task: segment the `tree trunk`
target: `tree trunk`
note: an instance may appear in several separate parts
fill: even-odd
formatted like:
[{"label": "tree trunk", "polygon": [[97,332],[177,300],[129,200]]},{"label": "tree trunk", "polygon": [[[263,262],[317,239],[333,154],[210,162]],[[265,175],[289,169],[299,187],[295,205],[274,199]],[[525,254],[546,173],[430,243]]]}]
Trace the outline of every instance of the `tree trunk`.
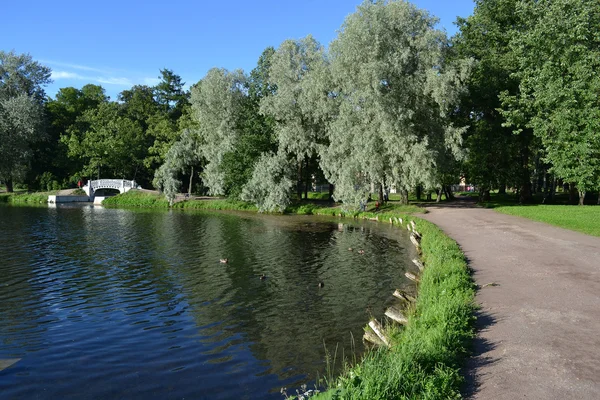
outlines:
[{"label": "tree trunk", "polygon": [[598,205],[600,205],[600,190],[599,190],[597,202]]},{"label": "tree trunk", "polygon": [[13,183],[12,179],[7,179],[5,183],[6,185],[6,189],[8,193],[12,193],[14,189],[13,187]]},{"label": "tree trunk", "polygon": [[528,134],[523,133],[520,135],[521,143],[521,149],[520,184],[520,194],[519,199],[520,203],[528,203],[532,200],[531,181],[530,173],[529,168],[529,160],[530,154],[529,146],[531,138]]},{"label": "tree trunk", "polygon": [[442,192],[442,188],[440,188],[437,190],[437,194],[436,203],[439,203],[441,200]]},{"label": "tree trunk", "polygon": [[300,200],[302,200],[302,183],[303,179],[302,176],[302,162],[300,161],[298,162],[297,179],[297,198]]},{"label": "tree trunk", "polygon": [[329,184],[329,201],[333,201],[334,188],[335,188],[333,184]]},{"label": "tree trunk", "polygon": [[445,187],[446,195],[447,199],[450,200],[455,200],[454,193],[453,195],[452,189],[450,185],[446,185]]},{"label": "tree trunk", "polygon": [[490,189],[487,189],[481,188],[479,194],[479,200],[480,202],[489,201],[491,200]]},{"label": "tree trunk", "polygon": [[432,201],[432,192],[430,191],[428,191],[426,196],[426,200],[428,201]]},{"label": "tree trunk", "polygon": [[408,204],[408,191],[404,189],[401,189],[400,192],[400,200],[401,204],[406,205]]},{"label": "tree trunk", "polygon": [[305,171],[305,182],[304,195],[306,200],[308,200],[308,190],[310,183],[309,163],[309,160],[307,156],[305,166],[306,166]]},{"label": "tree trunk", "polygon": [[419,184],[416,188],[416,196],[418,201],[422,200],[421,199],[422,193],[422,188]]},{"label": "tree trunk", "polygon": [[569,202],[573,204],[576,203],[577,189],[575,183],[570,183],[569,188]]},{"label": "tree trunk", "polygon": [[584,201],[586,193],[586,191],[581,191],[580,189],[579,194],[579,206],[583,206],[584,205]]},{"label": "tree trunk", "polygon": [[189,185],[188,190],[188,195],[191,196],[193,184],[194,168],[192,165],[191,169]]},{"label": "tree trunk", "polygon": [[506,183],[501,183],[499,187],[498,193],[502,195],[506,194]]},{"label": "tree trunk", "polygon": [[378,200],[381,206],[382,204],[383,206],[383,190],[384,184],[382,183],[381,182],[378,186]]}]

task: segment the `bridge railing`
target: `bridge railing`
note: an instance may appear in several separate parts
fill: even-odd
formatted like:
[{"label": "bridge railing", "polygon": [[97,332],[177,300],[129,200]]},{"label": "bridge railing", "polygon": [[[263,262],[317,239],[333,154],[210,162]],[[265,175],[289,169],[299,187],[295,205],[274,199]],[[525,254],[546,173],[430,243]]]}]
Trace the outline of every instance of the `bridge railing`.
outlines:
[{"label": "bridge railing", "polygon": [[136,188],[138,187],[135,181],[131,180],[115,179],[101,179],[89,181],[87,187],[89,187],[91,190],[93,192],[99,189],[114,189],[118,190],[122,193],[132,188]]}]

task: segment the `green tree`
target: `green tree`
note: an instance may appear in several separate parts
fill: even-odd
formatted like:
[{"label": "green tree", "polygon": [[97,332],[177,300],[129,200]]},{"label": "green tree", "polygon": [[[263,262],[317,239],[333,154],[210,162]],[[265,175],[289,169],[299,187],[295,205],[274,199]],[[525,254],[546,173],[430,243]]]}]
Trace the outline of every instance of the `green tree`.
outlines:
[{"label": "green tree", "polygon": [[194,174],[194,167],[198,166],[202,160],[202,156],[200,142],[200,138],[197,131],[190,129],[185,129],[182,133],[181,137],[171,146],[166,155],[164,163],[156,172],[153,184],[166,195],[168,201],[172,204],[176,196],[180,191],[182,182],[178,177],[189,168],[191,170],[188,194],[191,194]]},{"label": "green tree", "polygon": [[246,78],[241,70],[231,72],[224,69],[212,68],[201,81],[191,89],[191,101],[194,118],[198,125],[198,131],[201,139],[200,144],[200,151],[207,163],[204,168],[202,179],[212,195],[221,195],[226,193],[225,174],[222,165],[224,155],[234,150],[237,141],[241,134],[241,123],[242,111],[246,98]]},{"label": "green tree", "polygon": [[557,176],[567,181],[576,183],[579,193],[579,204],[583,205],[586,192],[600,187],[600,81],[597,71],[600,70],[600,8],[595,0],[521,0],[517,9],[522,20],[527,22],[527,29],[520,35],[514,37],[511,44],[520,69],[514,75],[520,79],[520,90],[518,94],[503,93],[505,114],[510,125],[518,131],[531,128],[542,141],[548,162]]},{"label": "green tree", "polygon": [[159,83],[154,87],[157,102],[169,116],[173,121],[177,121],[181,116],[186,105],[189,104],[189,94],[184,90],[185,82],[182,82],[182,78],[171,70],[166,68],[160,70]]},{"label": "green tree", "polygon": [[102,103],[108,102],[109,98],[101,86],[88,84],[79,89],[72,87],[62,88],[57,92],[56,96],[45,103],[45,110],[48,123],[47,126],[48,140],[37,145],[35,151],[36,162],[32,169],[36,181],[45,173],[62,182],[69,180],[74,183],[81,178],[80,173],[84,165],[74,159],[68,157],[68,146],[60,137],[67,135],[69,131],[76,129],[78,118],[82,116],[85,111],[96,108]]},{"label": "green tree", "polygon": [[408,200],[407,191],[419,183],[431,188],[441,186],[443,174],[439,172],[445,159],[460,157],[463,128],[453,126],[450,121],[450,115],[455,106],[469,70],[469,61],[462,61],[450,66],[447,62],[447,40],[444,33],[434,28],[437,20],[409,3],[401,1],[365,1],[356,12],[347,18],[337,38],[330,46],[331,76],[334,82],[326,98],[338,105],[332,108],[337,113],[328,126],[330,144],[321,152],[322,165],[328,179],[335,184],[335,198],[355,206],[365,197],[371,183],[377,183],[381,197],[384,186],[394,186],[404,194],[404,201]]},{"label": "green tree", "polygon": [[500,112],[501,104],[500,93],[505,92],[515,95],[518,91],[520,80],[515,74],[519,68],[509,42],[518,34],[524,25],[516,11],[517,0],[477,0],[473,15],[465,19],[458,18],[459,33],[453,38],[453,50],[459,58],[472,57],[476,62],[468,81],[468,92],[461,98],[458,122],[469,125],[466,137],[466,145],[469,151],[465,166],[468,179],[479,186],[482,197],[489,197],[489,189],[494,188],[502,189],[509,183],[513,183],[519,187],[521,201],[525,202],[531,199],[530,164],[531,153],[536,149],[531,129],[526,129],[515,135],[512,130],[504,126],[506,120]]},{"label": "green tree", "polygon": [[242,190],[251,178],[256,164],[263,153],[276,151],[276,140],[274,133],[274,122],[272,117],[260,113],[260,102],[264,97],[272,95],[275,89],[269,81],[268,74],[270,69],[272,57],[275,51],[271,46],[263,51],[256,66],[251,72],[247,81],[248,96],[244,100],[241,110],[240,123],[240,135],[232,151],[223,155],[222,168],[224,175],[225,195],[236,198],[240,197]]},{"label": "green tree", "polygon": [[[311,35],[299,40],[285,40],[272,56],[268,77],[268,82],[274,90],[274,94],[261,98],[261,112],[273,118],[275,122],[275,133],[277,140],[279,153],[284,153],[296,159],[297,167],[296,177],[298,198],[302,197],[302,191],[303,179],[307,179],[304,187],[307,191],[309,178],[310,162],[317,154],[318,146],[326,143],[326,133],[324,124],[315,106],[315,89],[317,81],[311,77],[317,75],[319,70],[327,68],[324,48]],[[326,91],[317,95],[326,95]]]},{"label": "green tree", "polygon": [[[136,178],[137,172],[142,166],[143,159],[147,148],[143,129],[139,122],[127,117],[118,103],[110,103],[101,103],[98,107],[85,111],[82,116],[78,118],[78,127],[69,130],[70,136],[63,136],[63,139],[68,146],[70,156],[80,160],[84,164],[80,175],[90,177],[99,176],[129,179]],[[85,128],[80,131],[81,126]]]},{"label": "green tree", "polygon": [[0,51],[0,179],[4,181],[9,192],[13,192],[13,181],[23,180],[30,167],[30,163],[33,152],[32,145],[44,139],[45,135],[43,128],[43,103],[45,96],[43,86],[50,82],[50,69],[33,60],[31,56],[27,54],[18,55],[13,52]]}]

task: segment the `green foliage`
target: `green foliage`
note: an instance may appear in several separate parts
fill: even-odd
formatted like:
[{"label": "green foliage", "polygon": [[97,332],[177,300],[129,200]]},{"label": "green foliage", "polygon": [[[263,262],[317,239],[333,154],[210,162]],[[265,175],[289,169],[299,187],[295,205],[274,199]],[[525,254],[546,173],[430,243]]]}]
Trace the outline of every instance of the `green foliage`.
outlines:
[{"label": "green foliage", "polygon": [[135,176],[138,168],[140,168],[147,148],[143,128],[141,124],[125,115],[119,104],[106,102],[99,104],[97,108],[93,108],[86,111],[78,118],[77,126],[69,130],[70,135],[62,138],[63,142],[67,144],[69,151],[69,156],[80,160],[84,163],[81,175],[91,177],[99,173],[117,178],[129,178]]},{"label": "green foliage", "polygon": [[207,163],[203,172],[202,178],[211,195],[221,195],[226,192],[225,183],[225,176],[222,165],[224,155],[234,150],[237,141],[241,133],[240,124],[245,98],[246,77],[241,70],[230,72],[224,69],[212,68],[202,80],[191,89],[191,101],[194,117],[198,124],[199,134],[202,140],[199,144],[200,152]]},{"label": "green foliage", "polygon": [[518,136],[513,135],[512,130],[503,126],[505,120],[497,110],[502,106],[498,95],[504,91],[516,94],[520,80],[513,75],[517,69],[513,54],[509,45],[515,28],[520,25],[516,10],[517,0],[477,0],[473,15],[465,19],[459,17],[458,22],[459,31],[453,39],[453,52],[456,57],[472,57],[476,62],[467,83],[468,91],[461,99],[457,120],[469,125],[466,135],[466,145],[469,150],[463,172],[468,176],[468,180],[482,188],[495,188],[507,183],[518,183],[521,165],[520,156],[522,141]]},{"label": "green foliage", "polygon": [[30,167],[29,163],[33,155],[33,144],[45,139],[43,132],[43,110],[42,105],[45,95],[43,86],[50,82],[50,69],[32,60],[31,56],[27,54],[18,55],[13,52],[0,51],[0,179],[6,182],[8,191],[12,191],[12,181],[23,181]]},{"label": "green foliage", "polygon": [[426,12],[404,1],[365,1],[344,23],[338,37],[331,45],[330,57],[332,85],[326,93],[326,103],[334,103],[335,116],[328,126],[329,145],[321,151],[323,169],[330,182],[335,184],[335,198],[355,207],[365,197],[371,183],[394,185],[397,189],[407,191],[418,184],[435,188],[442,183],[439,170],[460,155],[462,128],[453,127],[448,116],[456,103],[469,69],[468,61],[447,65],[447,40],[444,33],[433,28],[437,21]]},{"label": "green foliage", "polygon": [[201,158],[200,138],[197,131],[189,129],[185,129],[179,140],[173,144],[167,153],[165,158],[165,162],[156,172],[153,184],[165,194],[170,204],[174,201],[176,194],[180,192],[181,182],[178,178],[179,174],[183,172],[188,168],[192,168],[200,162]]},{"label": "green foliage", "polygon": [[252,177],[243,189],[242,196],[242,200],[254,202],[261,212],[267,211],[269,212],[276,211],[283,212],[290,203],[293,184],[291,177],[293,173],[293,166],[284,154],[276,154],[268,153],[262,155],[255,167]]},{"label": "green foliage", "polygon": [[50,191],[53,190],[57,190],[61,189],[61,186],[54,175],[50,172],[44,172],[40,177],[40,186],[42,190]]},{"label": "green foliage", "polygon": [[600,9],[596,0],[546,0],[540,1],[522,0],[517,9],[522,20],[527,22],[527,28],[521,35],[515,36],[511,44],[520,70],[515,74],[521,79],[520,92],[514,95],[504,93],[503,98],[506,109],[504,113],[510,125],[517,131],[526,128],[532,128],[536,136],[542,140],[547,161],[552,164],[552,170],[558,177],[577,184],[582,200],[585,192],[600,187],[600,101],[598,95],[600,88],[600,78],[597,73],[600,68]]}]

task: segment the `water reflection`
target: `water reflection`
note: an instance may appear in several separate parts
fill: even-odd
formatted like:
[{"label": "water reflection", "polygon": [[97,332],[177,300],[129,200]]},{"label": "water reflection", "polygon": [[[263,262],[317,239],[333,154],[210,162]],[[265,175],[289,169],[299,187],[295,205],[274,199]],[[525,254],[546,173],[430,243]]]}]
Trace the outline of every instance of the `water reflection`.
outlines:
[{"label": "water reflection", "polygon": [[[394,288],[409,284],[403,280],[403,268],[412,255],[405,248],[405,231],[380,224],[339,225],[339,221],[312,218],[119,210],[87,206],[58,207],[50,209],[0,208],[0,222],[6,229],[0,240],[1,267],[0,300],[0,358],[23,358],[20,362],[0,373],[0,392],[11,398],[33,397],[43,388],[47,397],[100,398],[163,398],[168,397],[217,398],[281,398],[279,387],[294,387],[313,381],[317,372],[324,372],[324,344],[333,351],[339,342],[339,353],[350,354],[352,337],[360,354],[362,330],[370,315],[381,316]],[[218,261],[226,256],[227,265]],[[263,272],[268,279],[258,279]]]}]

